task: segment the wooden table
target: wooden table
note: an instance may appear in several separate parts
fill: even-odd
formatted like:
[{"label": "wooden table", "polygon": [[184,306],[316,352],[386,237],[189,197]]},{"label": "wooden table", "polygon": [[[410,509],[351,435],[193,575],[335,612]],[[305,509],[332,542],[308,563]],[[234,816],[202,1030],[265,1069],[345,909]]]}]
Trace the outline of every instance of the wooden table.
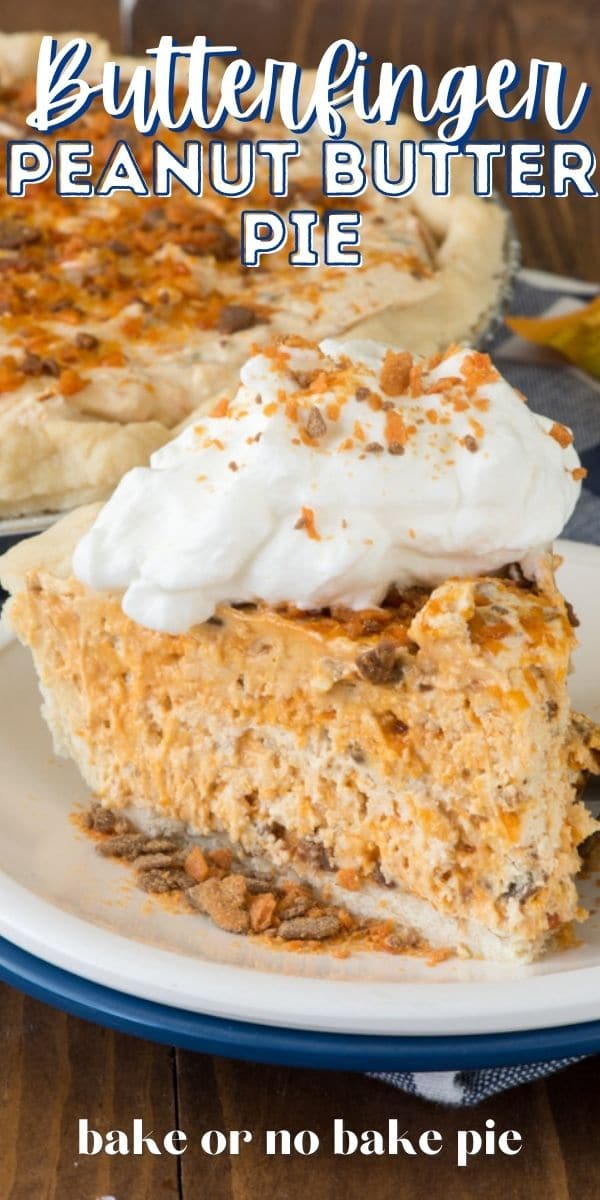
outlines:
[{"label": "wooden table", "polygon": [[[177,1200],[294,1200],[301,1197],[354,1200],[424,1200],[430,1194],[452,1200],[505,1200],[596,1200],[600,1193],[600,1094],[597,1058],[572,1067],[550,1081],[522,1087],[468,1112],[450,1112],[410,1098],[381,1083],[344,1074],[241,1064],[151,1045],[72,1019],[2,986],[0,990],[0,1200]],[[138,46],[150,45],[159,32],[207,32],[216,39],[232,31],[248,56],[260,54],[256,30],[270,29],[269,52],[311,61],[326,42],[345,32],[398,62],[416,61],[437,75],[449,65],[474,61],[484,65],[504,55],[523,61],[533,56],[562,59],[573,71],[573,80],[598,83],[597,0],[502,0],[355,0],[351,5],[329,0],[280,0],[221,0],[211,5],[180,0],[176,27],[166,0],[144,0],[133,25]],[[527,264],[600,280],[599,203],[574,199],[512,202]],[[326,1147],[333,1116],[342,1116],[352,1129],[385,1128],[394,1116],[410,1131],[438,1128],[448,1149],[437,1159],[335,1159]],[[178,1126],[189,1132],[191,1147],[182,1158],[77,1158],[77,1118],[83,1115],[103,1129],[128,1127],[134,1115],[158,1135]],[[23,0],[1,16],[6,28],[95,28],[119,44],[116,4],[91,0]],[[457,1128],[483,1127],[487,1117],[523,1133],[524,1149],[517,1158],[476,1159],[466,1170],[457,1170],[452,1152]],[[260,1131],[272,1127],[311,1128],[321,1135],[324,1150],[312,1158],[266,1159],[260,1145]],[[211,1128],[252,1130],[256,1140],[237,1158],[208,1158],[198,1150],[201,1132]],[[600,120],[600,85],[580,130],[583,139],[595,144]],[[493,121],[481,132],[493,136]]]},{"label": "wooden table", "polygon": [[[133,46],[139,52],[155,44],[161,33],[171,33],[183,42],[196,33],[205,33],[215,42],[238,44],[242,53],[257,64],[268,55],[289,58],[313,66],[326,46],[337,37],[350,37],[370,52],[375,62],[387,59],[399,64],[415,62],[428,71],[433,85],[449,67],[475,62],[485,73],[498,58],[511,57],[525,69],[530,58],[562,61],[569,71],[567,97],[571,103],[582,80],[596,86],[582,121],[572,136],[593,146],[598,154],[598,130],[600,126],[600,84],[598,80],[598,0],[463,0],[317,0],[177,0],[138,0],[132,23]],[[592,199],[573,196],[568,198],[518,199],[509,202],[523,243],[525,265],[577,276],[595,282],[600,276],[600,205]],[[0,16],[3,28],[97,30],[119,46],[118,0],[21,0]],[[505,123],[487,115],[477,124],[476,138],[546,140],[550,131],[542,121]],[[503,187],[502,170],[496,172],[497,186]]]}]

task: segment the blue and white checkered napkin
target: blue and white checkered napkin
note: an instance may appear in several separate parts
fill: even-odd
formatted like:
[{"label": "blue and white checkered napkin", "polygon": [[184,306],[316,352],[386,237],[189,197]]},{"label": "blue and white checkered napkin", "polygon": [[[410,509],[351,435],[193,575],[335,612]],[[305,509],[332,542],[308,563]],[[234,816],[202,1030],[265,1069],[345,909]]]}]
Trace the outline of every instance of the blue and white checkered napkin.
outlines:
[{"label": "blue and white checkered napkin", "polygon": [[566,1067],[582,1060],[582,1056],[537,1063],[461,1071],[429,1072],[396,1072],[370,1073],[370,1077],[380,1080],[419,1098],[453,1107],[467,1107],[474,1106],[506,1090],[545,1078]]},{"label": "blue and white checkered napkin", "polygon": [[[575,540],[600,543],[600,383],[567,364],[556,355],[511,336],[504,326],[491,343],[490,353],[504,376],[527,396],[532,408],[570,427],[581,459],[588,472],[577,508],[563,535]],[[453,1106],[475,1105],[502,1091],[545,1077],[581,1059],[564,1058],[560,1060],[475,1070],[424,1073],[416,1072],[385,1072],[372,1076],[418,1097]],[[560,315],[586,304],[600,288],[540,272],[524,271],[519,276],[511,303],[511,312],[521,315]]]},{"label": "blue and white checkered napkin", "polygon": [[[573,430],[575,443],[583,465],[588,471],[577,508],[563,533],[565,537],[580,541],[600,543],[600,381],[567,364],[553,351],[535,346],[507,333],[505,327],[494,339],[490,352],[502,373],[527,396],[532,408],[568,426]],[[600,292],[600,287],[563,279],[540,272],[522,271],[511,302],[511,312],[529,316],[547,315],[558,316],[582,307]]]}]

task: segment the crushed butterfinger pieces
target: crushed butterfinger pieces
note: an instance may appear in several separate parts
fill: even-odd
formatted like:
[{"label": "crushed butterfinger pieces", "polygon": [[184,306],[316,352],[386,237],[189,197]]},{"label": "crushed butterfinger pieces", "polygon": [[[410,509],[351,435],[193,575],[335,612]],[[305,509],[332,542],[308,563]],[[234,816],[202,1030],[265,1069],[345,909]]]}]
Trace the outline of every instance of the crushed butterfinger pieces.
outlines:
[{"label": "crushed butterfinger pieces", "polygon": [[573,433],[565,426],[557,422],[554,422],[549,431],[551,437],[563,448],[565,448],[573,443]]},{"label": "crushed butterfinger pieces", "polygon": [[311,540],[320,540],[320,535],[317,530],[315,522],[315,518],[314,509],[307,507],[302,507],[301,511],[301,515],[294,527],[296,529],[304,529]]}]

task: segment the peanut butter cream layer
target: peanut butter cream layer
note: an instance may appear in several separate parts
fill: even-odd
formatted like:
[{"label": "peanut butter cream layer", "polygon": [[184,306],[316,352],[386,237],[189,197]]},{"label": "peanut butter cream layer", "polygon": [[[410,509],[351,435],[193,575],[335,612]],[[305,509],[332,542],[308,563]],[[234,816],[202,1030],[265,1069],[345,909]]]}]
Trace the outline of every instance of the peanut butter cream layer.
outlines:
[{"label": "peanut butter cream layer", "polygon": [[430,592],[420,589],[389,598],[388,606],[360,613],[334,609],[314,614],[249,606],[222,606],[214,619],[182,635],[165,635],[142,628],[123,614],[118,595],[97,595],[71,578],[32,569],[10,605],[10,618],[20,638],[32,648],[44,697],[44,710],[59,750],[74,758],[90,786],[110,809],[140,806],[176,819],[202,835],[221,833],[245,849],[309,876],[315,863],[346,889],[349,910],[372,903],[380,914],[407,915],[432,945],[449,943],[494,957],[534,957],[554,933],[580,915],[574,881],[579,865],[577,847],[595,826],[577,797],[582,771],[593,769],[592,731],[570,713],[565,684],[573,636],[564,602],[554,586],[549,562],[543,590],[506,577],[451,580]]}]

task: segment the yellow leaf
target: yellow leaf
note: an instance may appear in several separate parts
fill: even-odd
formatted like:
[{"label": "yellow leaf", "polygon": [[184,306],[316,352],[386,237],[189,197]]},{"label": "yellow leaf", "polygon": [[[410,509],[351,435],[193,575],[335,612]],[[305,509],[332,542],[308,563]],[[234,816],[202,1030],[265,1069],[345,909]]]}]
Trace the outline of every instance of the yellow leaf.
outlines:
[{"label": "yellow leaf", "polygon": [[506,322],[510,329],[525,339],[540,345],[549,346],[561,353],[570,361],[600,379],[600,295],[588,305],[571,313],[561,316],[545,318],[507,317]]}]

